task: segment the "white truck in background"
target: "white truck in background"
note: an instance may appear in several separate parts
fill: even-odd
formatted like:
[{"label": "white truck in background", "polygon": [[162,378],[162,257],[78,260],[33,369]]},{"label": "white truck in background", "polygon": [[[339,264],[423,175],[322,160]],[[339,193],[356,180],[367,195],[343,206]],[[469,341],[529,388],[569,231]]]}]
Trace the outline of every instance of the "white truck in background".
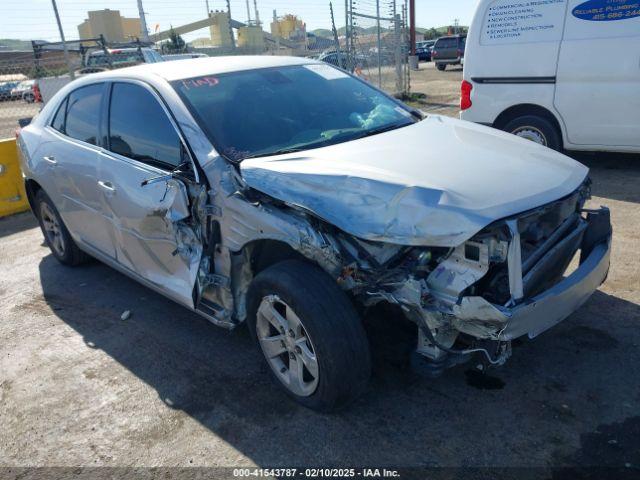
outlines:
[{"label": "white truck in background", "polygon": [[640,152],[640,0],[480,0],[467,37],[461,99],[461,119],[493,126],[558,150]]},{"label": "white truck in background", "polygon": [[[133,47],[129,48],[115,48],[103,50],[95,50],[88,54],[84,60],[84,67],[75,73],[76,77],[109,69],[117,68],[121,68],[142,63],[154,63],[164,61],[164,57],[151,48],[144,48]],[[38,79],[38,84],[42,101],[45,104],[64,86],[71,81],[70,75],[63,75],[61,76],[46,77]]]}]

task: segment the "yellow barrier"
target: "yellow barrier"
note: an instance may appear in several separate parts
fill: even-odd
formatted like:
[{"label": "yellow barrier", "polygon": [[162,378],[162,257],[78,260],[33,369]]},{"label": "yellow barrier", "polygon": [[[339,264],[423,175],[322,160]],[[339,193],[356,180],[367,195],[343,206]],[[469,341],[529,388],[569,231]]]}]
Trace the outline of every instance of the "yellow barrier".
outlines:
[{"label": "yellow barrier", "polygon": [[10,139],[8,140],[0,140],[0,217],[5,216],[24,211],[29,209],[29,207],[19,164],[16,142],[15,140]]}]

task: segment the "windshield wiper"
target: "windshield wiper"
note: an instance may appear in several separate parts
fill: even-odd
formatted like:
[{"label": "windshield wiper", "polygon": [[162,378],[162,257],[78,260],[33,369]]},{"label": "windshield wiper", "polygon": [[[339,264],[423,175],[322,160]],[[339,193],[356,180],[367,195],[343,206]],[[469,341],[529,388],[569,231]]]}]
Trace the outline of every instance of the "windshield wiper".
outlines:
[{"label": "windshield wiper", "polygon": [[355,136],[354,138],[362,138],[371,136],[397,129],[413,124],[413,122],[403,123],[399,123],[387,125],[365,131],[360,134]]},{"label": "windshield wiper", "polygon": [[285,148],[277,150],[264,153],[260,153],[243,157],[241,160],[243,160],[268,156],[283,155],[285,154],[298,152],[310,149],[315,148],[320,144],[325,142],[318,142],[318,143],[301,146]]}]

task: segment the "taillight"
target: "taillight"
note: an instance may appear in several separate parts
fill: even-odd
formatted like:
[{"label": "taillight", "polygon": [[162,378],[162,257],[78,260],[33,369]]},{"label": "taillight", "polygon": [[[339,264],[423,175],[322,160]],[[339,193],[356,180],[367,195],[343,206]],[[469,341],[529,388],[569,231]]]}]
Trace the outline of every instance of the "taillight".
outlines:
[{"label": "taillight", "polygon": [[461,110],[465,110],[471,107],[472,105],[471,97],[471,93],[473,86],[469,81],[463,80],[461,84],[461,88],[460,107]]},{"label": "taillight", "polygon": [[433,50],[432,49],[431,55],[432,57],[436,57],[437,55],[437,51]]},{"label": "taillight", "polygon": [[40,90],[38,85],[36,84],[35,84],[32,89],[34,96],[34,103],[38,103],[42,102],[42,98]]}]

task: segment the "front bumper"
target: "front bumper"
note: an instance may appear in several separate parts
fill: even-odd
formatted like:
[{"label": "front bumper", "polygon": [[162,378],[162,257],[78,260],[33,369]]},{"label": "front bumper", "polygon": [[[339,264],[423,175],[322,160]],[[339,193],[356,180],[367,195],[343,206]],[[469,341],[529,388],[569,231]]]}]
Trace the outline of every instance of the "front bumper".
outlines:
[{"label": "front bumper", "polygon": [[582,240],[580,265],[575,271],[547,290],[512,307],[503,307],[492,304],[481,297],[463,297],[460,303],[452,308],[459,330],[478,336],[503,341],[507,341],[526,335],[532,338],[559,323],[584,304],[595,291],[605,280],[609,270],[612,233],[611,229],[609,209],[604,208],[587,213],[587,226]]}]

